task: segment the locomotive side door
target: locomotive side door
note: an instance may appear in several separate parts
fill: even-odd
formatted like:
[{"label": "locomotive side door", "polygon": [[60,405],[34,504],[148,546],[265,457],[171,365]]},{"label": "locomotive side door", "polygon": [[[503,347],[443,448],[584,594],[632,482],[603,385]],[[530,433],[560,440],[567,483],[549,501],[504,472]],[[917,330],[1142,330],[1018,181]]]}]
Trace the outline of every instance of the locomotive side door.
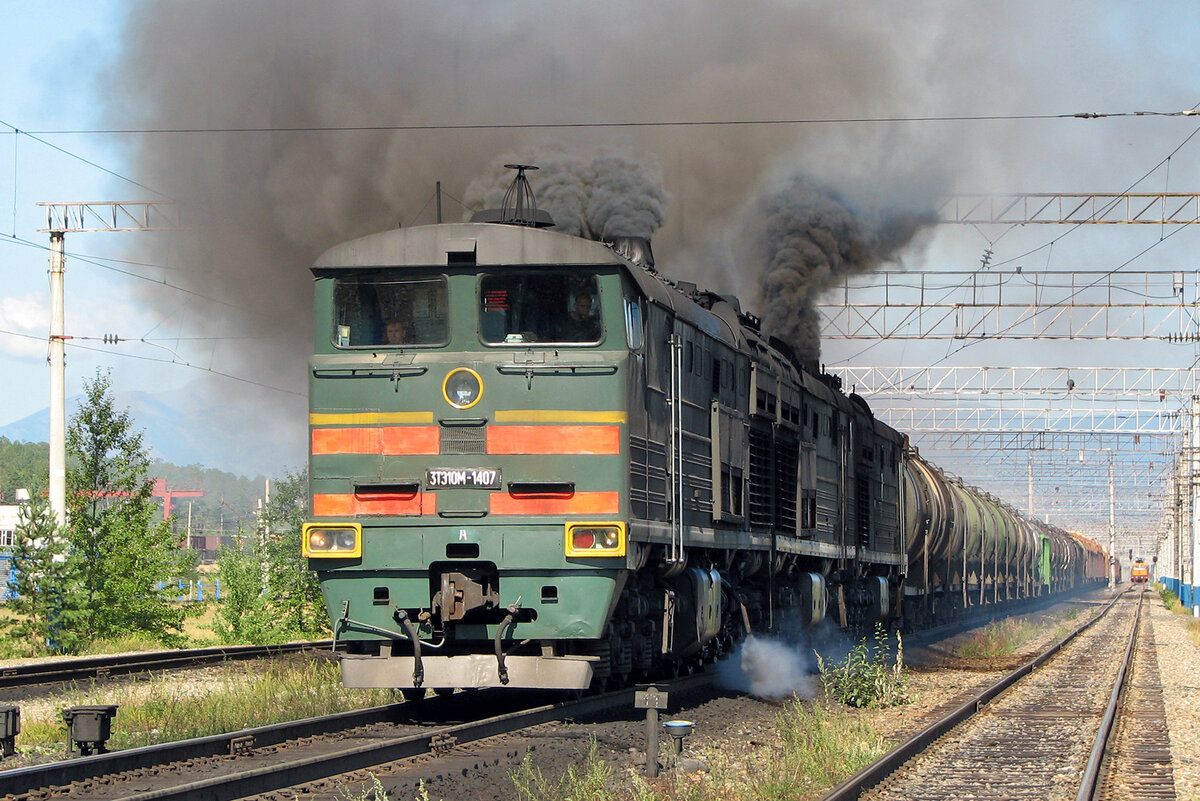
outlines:
[{"label": "locomotive side door", "polygon": [[642,391],[644,400],[644,426],[635,433],[631,427],[631,477],[634,494],[634,512],[647,520],[668,523],[672,517],[671,446],[674,439],[672,435],[672,380],[674,321],[669,311],[653,303],[646,303],[643,309],[645,331]]}]

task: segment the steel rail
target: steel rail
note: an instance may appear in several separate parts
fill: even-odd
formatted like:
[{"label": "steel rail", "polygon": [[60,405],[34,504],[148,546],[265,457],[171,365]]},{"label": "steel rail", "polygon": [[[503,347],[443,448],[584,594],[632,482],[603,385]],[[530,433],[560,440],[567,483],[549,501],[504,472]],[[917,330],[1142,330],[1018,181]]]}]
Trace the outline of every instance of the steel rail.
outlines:
[{"label": "steel rail", "polygon": [[1090,801],[1094,798],[1101,766],[1109,744],[1118,707],[1125,694],[1129,672],[1136,644],[1146,587],[1142,585],[1128,641],[1120,668],[1102,721],[1094,741],[1082,779],[1080,788],[1075,801]]},{"label": "steel rail", "polygon": [[30,792],[38,788],[65,784],[192,759],[199,759],[235,754],[248,749],[278,745],[290,740],[329,734],[375,723],[394,721],[400,713],[412,709],[406,702],[389,705],[185,740],[127,749],[73,759],[0,771],[0,798]]},{"label": "steel rail", "polygon": [[[383,739],[378,742],[344,747],[289,761],[270,760],[268,765],[120,797],[125,801],[202,798],[219,801],[268,792],[432,752],[447,745],[474,741],[555,720],[599,713],[621,704],[633,706],[635,687],[551,704],[463,723],[431,727],[418,733]],[[165,744],[0,772],[0,796],[36,792],[40,790],[190,759],[221,756],[381,722],[394,722],[400,712],[411,713],[411,703],[399,703],[365,710]],[[662,688],[679,692],[712,682],[714,674],[705,673],[657,683]]]},{"label": "steel rail", "polygon": [[1039,655],[975,696],[941,719],[931,724],[902,744],[834,788],[822,801],[857,801],[863,793],[879,784],[897,769],[923,751],[940,737],[982,710],[987,703],[1046,662],[1070,642],[1105,616],[1114,606],[1124,593],[1113,597],[1091,620],[1087,621]]},{"label": "steel rail", "polygon": [[203,648],[88,657],[62,661],[42,662],[0,668],[0,687],[11,687],[62,682],[201,664],[276,656],[308,650],[327,649],[333,645],[331,640],[260,646],[222,646]]}]

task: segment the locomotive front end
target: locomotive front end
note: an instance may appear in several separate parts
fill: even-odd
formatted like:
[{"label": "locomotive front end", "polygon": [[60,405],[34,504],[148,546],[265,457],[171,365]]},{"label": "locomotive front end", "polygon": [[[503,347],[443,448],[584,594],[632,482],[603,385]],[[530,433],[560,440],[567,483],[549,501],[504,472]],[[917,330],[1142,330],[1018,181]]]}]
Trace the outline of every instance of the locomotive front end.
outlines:
[{"label": "locomotive front end", "polygon": [[491,686],[581,689],[591,685],[609,617],[638,552],[627,540],[626,325],[628,306],[616,257],[603,245],[529,227],[468,223],[393,230],[328,250],[314,266],[317,321],[310,380],[311,521],[305,526],[304,552],[319,577],[342,656],[342,679],[347,686],[402,688],[409,692]]}]

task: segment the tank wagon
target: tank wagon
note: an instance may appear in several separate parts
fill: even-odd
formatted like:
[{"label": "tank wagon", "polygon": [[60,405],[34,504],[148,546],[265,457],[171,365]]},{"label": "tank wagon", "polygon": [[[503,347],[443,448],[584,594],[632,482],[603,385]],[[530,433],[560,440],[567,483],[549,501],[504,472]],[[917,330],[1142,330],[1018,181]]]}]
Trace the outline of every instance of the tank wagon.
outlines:
[{"label": "tank wagon", "polygon": [[333,246],[314,264],[316,325],[310,380],[310,518],[302,546],[323,587],[347,686],[403,688],[406,693],[488,686],[582,689],[598,681],[676,670],[726,654],[749,630],[803,630],[828,616],[841,627],[925,624],[967,608],[1081,586],[1089,545],[1022,517],[1004,503],[950,478],[907,447],[906,437],[875,419],[863,398],[842,392],[836,379],[803,366],[732,298],[669,281],[656,271],[647,241],[629,238],[603,243],[555,232],[545,212],[510,202],[469,222],[393,230]]},{"label": "tank wagon", "polygon": [[970,607],[1038,596],[1079,587],[1104,577],[1090,575],[1085,567],[1105,558],[1097,544],[1078,540],[1065,531],[1036,520],[1028,520],[999,499],[949,476],[909,447],[902,466],[908,564],[903,590],[905,600],[904,617],[908,625],[928,625],[952,618]]}]

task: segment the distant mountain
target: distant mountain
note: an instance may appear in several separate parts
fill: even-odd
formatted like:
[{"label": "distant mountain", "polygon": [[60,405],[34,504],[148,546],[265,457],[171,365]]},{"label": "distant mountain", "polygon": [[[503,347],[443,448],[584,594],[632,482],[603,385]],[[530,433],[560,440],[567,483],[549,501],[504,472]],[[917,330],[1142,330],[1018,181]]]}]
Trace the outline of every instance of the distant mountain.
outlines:
[{"label": "distant mountain", "polygon": [[[114,394],[115,406],[129,410],[135,428],[144,432],[144,441],[152,456],[177,465],[197,464],[248,477],[276,477],[304,466],[306,455],[306,398],[239,383],[231,389],[229,380],[200,379],[178,389],[156,394],[139,391]],[[44,442],[49,439],[49,409],[0,427],[0,435],[13,441]],[[68,421],[78,408],[82,395],[66,399]]]}]

